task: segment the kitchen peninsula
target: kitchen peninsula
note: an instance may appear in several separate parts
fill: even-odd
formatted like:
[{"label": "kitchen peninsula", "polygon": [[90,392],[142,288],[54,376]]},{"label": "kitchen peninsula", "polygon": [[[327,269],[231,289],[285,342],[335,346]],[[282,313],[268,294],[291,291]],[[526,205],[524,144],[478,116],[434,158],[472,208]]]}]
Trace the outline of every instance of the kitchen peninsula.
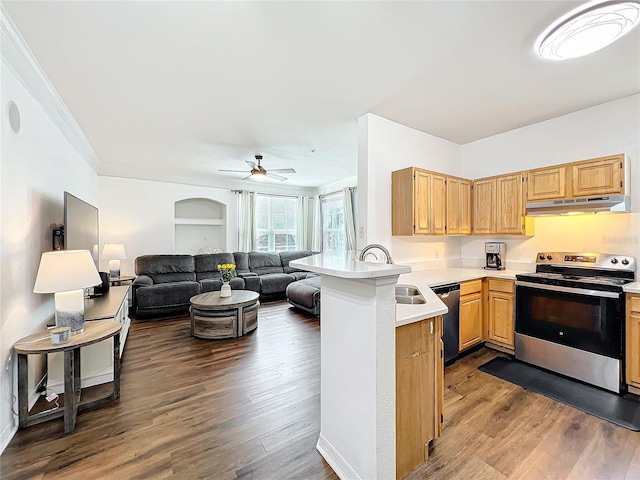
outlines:
[{"label": "kitchen peninsula", "polygon": [[409,273],[412,269],[407,266],[356,261],[356,251],[324,253],[290,262],[292,266],[321,274],[321,429],[317,448],[341,479],[396,478],[396,327],[441,315],[447,312],[447,308],[428,288],[421,291],[427,303],[419,305],[396,305],[395,288],[399,275]]}]

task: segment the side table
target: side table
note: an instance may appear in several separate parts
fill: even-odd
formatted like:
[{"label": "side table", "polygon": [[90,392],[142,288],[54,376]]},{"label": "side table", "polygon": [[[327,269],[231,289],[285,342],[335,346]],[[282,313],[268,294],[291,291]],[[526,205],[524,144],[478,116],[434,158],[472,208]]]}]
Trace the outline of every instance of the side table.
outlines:
[{"label": "side table", "polygon": [[[51,344],[50,332],[39,332],[23,338],[13,346],[18,358],[18,405],[19,427],[22,428],[55,418],[64,417],[64,424],[65,434],[74,431],[78,411],[96,406],[112,400],[117,400],[120,396],[120,332],[122,327],[121,323],[111,320],[101,320],[97,321],[85,322],[84,332],[73,336],[69,342],[58,345]],[[64,408],[30,415],[28,409],[28,355],[35,354],[47,354],[64,351]],[[102,341],[114,337],[113,348],[114,376],[113,391],[107,395],[89,402],[80,402],[81,392],[80,352],[82,347]]]},{"label": "side table", "polygon": [[117,278],[113,278],[109,280],[111,286],[118,286],[122,285],[123,282],[132,282],[134,281],[136,277],[135,275],[130,275],[132,276],[121,276]]}]

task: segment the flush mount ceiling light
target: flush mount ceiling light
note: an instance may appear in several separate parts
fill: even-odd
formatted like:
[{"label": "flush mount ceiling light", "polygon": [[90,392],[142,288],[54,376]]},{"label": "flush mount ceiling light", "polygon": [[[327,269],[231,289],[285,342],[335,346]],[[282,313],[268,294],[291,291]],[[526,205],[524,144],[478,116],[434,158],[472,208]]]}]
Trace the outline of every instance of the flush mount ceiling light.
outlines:
[{"label": "flush mount ceiling light", "polygon": [[550,60],[563,60],[583,56],[599,50],[612,43],[626,34],[640,21],[640,0],[619,1],[592,2],[570,12],[556,21],[545,30],[536,42],[536,50],[541,57]]}]

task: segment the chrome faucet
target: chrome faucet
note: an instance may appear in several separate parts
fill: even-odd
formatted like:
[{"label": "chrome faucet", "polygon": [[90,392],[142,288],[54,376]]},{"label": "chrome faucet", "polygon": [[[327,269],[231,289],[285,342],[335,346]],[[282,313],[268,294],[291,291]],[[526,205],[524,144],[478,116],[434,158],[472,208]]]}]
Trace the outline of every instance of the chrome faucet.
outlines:
[{"label": "chrome faucet", "polygon": [[[359,259],[360,261],[364,261],[365,256],[367,252],[368,251],[374,248],[380,249],[381,250],[385,253],[387,261],[385,262],[388,264],[394,264],[394,263],[389,252],[384,246],[377,244],[370,244],[363,248],[363,249],[360,254]],[[375,254],[371,254],[373,255],[377,260],[377,256],[375,256]]]}]

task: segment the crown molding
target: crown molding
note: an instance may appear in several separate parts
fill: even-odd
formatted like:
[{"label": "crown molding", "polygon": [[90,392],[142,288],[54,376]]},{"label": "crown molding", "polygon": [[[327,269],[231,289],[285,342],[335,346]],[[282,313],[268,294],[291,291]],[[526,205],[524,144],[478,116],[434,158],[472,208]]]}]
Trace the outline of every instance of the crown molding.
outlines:
[{"label": "crown molding", "polygon": [[2,36],[1,43],[1,50],[2,63],[11,70],[26,90],[43,109],[46,114],[71,145],[85,160],[94,171],[98,172],[100,162],[86,137],[50,81],[9,16],[3,5],[0,4],[0,28]]}]

